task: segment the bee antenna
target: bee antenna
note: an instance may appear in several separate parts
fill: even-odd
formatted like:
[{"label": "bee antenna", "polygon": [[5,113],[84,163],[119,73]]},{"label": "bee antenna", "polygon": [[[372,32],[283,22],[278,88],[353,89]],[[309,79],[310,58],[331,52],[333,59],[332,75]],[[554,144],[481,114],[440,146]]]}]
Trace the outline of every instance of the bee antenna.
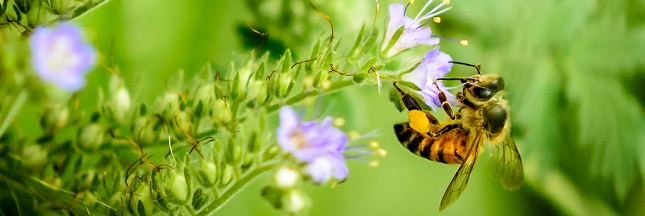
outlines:
[{"label": "bee antenna", "polygon": [[477,64],[472,64],[456,61],[449,61],[450,63],[463,65],[473,67],[477,70],[478,75],[481,75],[480,68],[481,70],[481,65]]}]

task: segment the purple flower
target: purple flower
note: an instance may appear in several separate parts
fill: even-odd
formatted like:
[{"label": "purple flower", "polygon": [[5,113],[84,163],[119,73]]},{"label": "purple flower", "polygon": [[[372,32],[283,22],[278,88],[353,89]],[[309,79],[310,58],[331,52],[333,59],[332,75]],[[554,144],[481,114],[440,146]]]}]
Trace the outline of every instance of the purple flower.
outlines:
[{"label": "purple flower", "polygon": [[420,64],[411,72],[402,76],[402,79],[413,83],[421,89],[421,95],[423,96],[425,103],[429,105],[434,112],[436,107],[442,107],[438,97],[439,89],[446,94],[449,104],[456,104],[455,96],[447,91],[446,87],[444,86],[442,82],[437,82],[437,79],[445,76],[450,71],[453,64],[449,62],[453,59],[447,54],[439,51],[439,47],[436,47],[435,49],[428,51]]},{"label": "purple flower", "polygon": [[32,55],[32,63],[37,73],[44,81],[53,83],[62,89],[73,92],[80,90],[85,84],[85,74],[95,65],[95,51],[93,47],[82,39],[81,32],[78,27],[70,23],[63,23],[59,25],[51,28],[43,27],[39,27],[35,29],[31,38],[30,44]]},{"label": "purple flower", "polygon": [[[422,14],[433,0],[429,0],[424,6],[417,16],[413,19],[406,16],[405,14],[407,7],[400,4],[391,4],[388,9],[389,11],[389,19],[383,43],[381,47],[381,52],[385,52],[386,57],[391,57],[402,51],[409,49],[422,44],[429,45],[434,45],[439,43],[439,38],[433,37],[431,29],[423,26],[428,23],[426,20],[434,17],[450,9],[451,8],[447,8],[440,10],[443,5],[448,4],[448,1],[444,1],[427,13]],[[395,34],[400,28],[404,29],[398,38],[394,38],[395,42],[392,47],[388,47]]]},{"label": "purple flower", "polygon": [[312,161],[305,166],[305,172],[316,182],[324,182],[332,178],[332,176],[337,179],[345,179],[348,174],[348,169],[345,163],[344,159],[342,155],[336,155],[328,154],[317,157]]},{"label": "purple flower", "polygon": [[306,164],[306,172],[317,182],[324,182],[330,179],[331,175],[337,178],[343,178],[347,176],[347,169],[343,155],[348,139],[346,135],[338,129],[331,126],[332,119],[329,117],[325,118],[320,124],[314,121],[301,122],[296,113],[290,106],[283,106],[280,111],[280,126],[277,130],[277,139],[278,143],[283,150],[293,155],[297,160]]}]

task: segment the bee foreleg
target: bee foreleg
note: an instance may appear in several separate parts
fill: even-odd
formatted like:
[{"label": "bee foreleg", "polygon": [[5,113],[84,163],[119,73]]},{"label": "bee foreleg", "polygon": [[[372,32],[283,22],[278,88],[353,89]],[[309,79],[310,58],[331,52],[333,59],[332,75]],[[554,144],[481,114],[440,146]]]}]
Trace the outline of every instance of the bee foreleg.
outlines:
[{"label": "bee foreleg", "polygon": [[437,88],[439,92],[438,97],[440,102],[443,109],[446,113],[450,119],[455,120],[456,118],[452,109],[447,99],[446,95],[439,87],[435,81],[434,83]]},{"label": "bee foreleg", "polygon": [[471,102],[465,97],[463,92],[458,92],[456,96],[456,100],[462,104],[463,104],[468,107],[472,109],[476,109],[475,105]]}]

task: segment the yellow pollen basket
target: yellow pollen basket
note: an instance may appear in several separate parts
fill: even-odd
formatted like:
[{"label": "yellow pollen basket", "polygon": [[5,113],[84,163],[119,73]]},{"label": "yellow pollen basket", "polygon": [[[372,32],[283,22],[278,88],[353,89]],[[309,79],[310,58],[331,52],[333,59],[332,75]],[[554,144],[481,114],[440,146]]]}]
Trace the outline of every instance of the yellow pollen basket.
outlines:
[{"label": "yellow pollen basket", "polygon": [[412,110],[408,112],[409,122],[410,127],[415,130],[421,133],[425,134],[429,132],[430,121],[429,120],[424,112],[417,110]]}]

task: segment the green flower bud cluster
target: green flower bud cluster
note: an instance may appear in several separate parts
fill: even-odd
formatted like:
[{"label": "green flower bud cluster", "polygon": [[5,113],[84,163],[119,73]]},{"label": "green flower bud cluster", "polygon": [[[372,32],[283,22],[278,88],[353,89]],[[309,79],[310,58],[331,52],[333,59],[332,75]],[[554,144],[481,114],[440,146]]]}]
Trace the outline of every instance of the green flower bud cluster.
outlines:
[{"label": "green flower bud cluster", "polygon": [[[0,155],[9,158],[8,168],[26,168],[22,177],[49,180],[32,182],[40,187],[31,186],[41,198],[51,190],[64,191],[50,200],[34,199],[37,204],[45,202],[75,214],[84,214],[88,211],[140,215],[167,214],[207,214],[215,211],[253,179],[262,174],[276,169],[285,156],[275,141],[275,128],[267,128],[270,117],[280,106],[296,104],[351,85],[379,81],[378,71],[382,66],[373,54],[377,52],[373,45],[378,33],[377,29],[367,30],[364,26],[350,50],[336,50],[339,44],[330,37],[318,39],[308,56],[299,57],[287,49],[274,64],[268,52],[260,56],[251,55],[250,59],[241,64],[232,64],[225,70],[216,72],[209,64],[192,80],[185,80],[182,71],[173,79],[168,81],[166,91],[159,93],[159,98],[151,103],[136,101],[118,73],[113,73],[108,88],[99,90],[97,110],[86,110],[81,106],[77,95],[67,94],[38,112],[42,134],[32,139],[12,126],[0,134],[0,142],[11,142],[11,145],[0,145]],[[74,17],[102,1],[74,1],[62,0],[40,1],[16,0],[11,6],[16,12],[18,21],[26,19],[30,26],[40,25],[64,17]],[[302,174],[281,166],[274,174],[273,184],[262,191],[263,197],[286,212],[297,213],[305,211],[311,204],[299,185]],[[38,102],[51,101],[52,94],[43,94]],[[0,111],[10,110],[5,104],[1,98]],[[69,208],[79,203],[82,207]],[[0,168],[4,172],[4,163]]]},{"label": "green flower bud cluster", "polygon": [[31,0],[15,0],[12,2],[4,1],[4,4],[0,4],[0,23],[14,23],[19,24],[26,20],[27,26],[22,26],[22,29],[18,29],[21,33],[28,34],[34,28],[38,26],[71,19],[78,16],[106,1],[104,0],[77,1],[75,0],[53,0],[49,1]]}]

